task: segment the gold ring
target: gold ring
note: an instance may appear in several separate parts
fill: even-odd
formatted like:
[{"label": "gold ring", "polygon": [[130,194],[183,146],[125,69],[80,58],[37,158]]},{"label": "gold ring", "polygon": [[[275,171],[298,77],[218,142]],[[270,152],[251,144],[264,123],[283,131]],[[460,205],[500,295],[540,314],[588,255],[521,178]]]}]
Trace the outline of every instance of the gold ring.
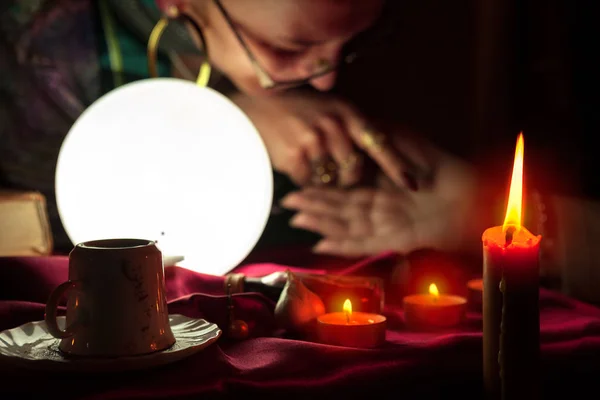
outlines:
[{"label": "gold ring", "polygon": [[313,177],[312,180],[313,184],[320,185],[326,185],[334,182],[337,178],[337,165],[331,159],[328,158],[324,159],[318,159],[312,162]]},{"label": "gold ring", "polygon": [[385,135],[381,133],[375,133],[368,129],[364,129],[360,137],[361,142],[365,149],[369,149],[378,152],[382,150],[384,146],[385,140]]},{"label": "gold ring", "polygon": [[362,159],[360,155],[356,153],[351,153],[347,158],[340,163],[340,169],[344,170],[351,169],[355,168],[359,163]]}]

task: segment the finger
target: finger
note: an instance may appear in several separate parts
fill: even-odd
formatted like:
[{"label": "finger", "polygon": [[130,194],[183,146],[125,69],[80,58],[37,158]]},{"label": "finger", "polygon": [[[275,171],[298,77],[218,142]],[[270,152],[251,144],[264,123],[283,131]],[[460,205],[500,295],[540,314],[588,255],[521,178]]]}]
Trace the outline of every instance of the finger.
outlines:
[{"label": "finger", "polygon": [[290,220],[290,225],[297,228],[301,228],[328,237],[343,237],[347,235],[348,230],[348,226],[345,222],[338,218],[320,215],[304,213],[299,213]]},{"label": "finger", "polygon": [[[397,185],[404,186],[404,181],[402,176],[403,166],[401,158],[391,149],[386,147],[381,141],[386,137],[380,134],[376,135],[367,128],[369,125],[366,119],[353,107],[347,105],[346,110],[346,128],[349,134],[358,147],[364,150]],[[377,140],[368,140],[368,138],[379,139],[379,143]]]},{"label": "finger", "polygon": [[[373,210],[372,204],[366,203],[359,203],[336,198],[332,199],[322,196],[312,196],[299,192],[288,194],[282,201],[282,206],[289,209],[296,210],[303,214],[315,215],[324,218],[331,218],[344,223],[346,231],[346,236],[367,236],[373,233],[373,218],[382,213],[377,210]],[[326,224],[328,220],[318,222]],[[347,195],[346,200],[353,197]],[[311,226],[306,228],[314,229]],[[323,190],[322,193],[327,191]]]},{"label": "finger", "polygon": [[298,143],[310,160],[316,160],[324,158],[326,154],[321,136],[321,132],[311,127],[306,127],[297,137]]},{"label": "finger", "polygon": [[284,208],[306,212],[314,214],[321,214],[329,216],[335,216],[340,214],[340,204],[336,201],[332,201],[328,198],[323,196],[310,196],[304,195],[300,192],[295,192],[287,195],[282,199],[281,204]]},{"label": "finger", "polygon": [[301,187],[311,182],[312,172],[308,158],[302,155],[295,159],[298,161],[293,161],[293,159],[289,159],[290,166],[295,166],[292,168],[288,167],[284,170],[279,171],[285,173],[296,186]]},{"label": "finger", "polygon": [[406,135],[391,135],[390,140],[392,145],[403,158],[403,162],[409,165],[410,170],[415,171],[424,171],[430,168],[432,163],[430,157],[422,146],[418,142],[418,141],[405,136]]},{"label": "finger", "polygon": [[378,165],[382,170],[397,186],[409,189],[414,191],[418,189],[418,184],[416,180],[413,176],[409,166],[404,160],[404,156],[399,153],[390,143],[387,143],[385,135],[379,132],[366,128],[364,120],[356,118],[349,120],[349,131],[358,146],[364,150]]},{"label": "finger", "polygon": [[328,150],[338,167],[337,171],[338,185],[342,187],[346,187],[356,184],[360,178],[360,158],[354,147],[353,140],[348,136],[345,125],[338,117],[330,115],[324,115],[317,123],[323,134],[323,139]]},{"label": "finger", "polygon": [[334,187],[306,187],[299,193],[303,196],[311,198],[326,198],[330,202],[340,205],[347,201],[348,196],[347,192],[349,191]]},{"label": "finger", "polygon": [[[332,203],[322,198],[318,199],[313,199],[301,196],[291,195],[285,199],[284,207],[290,209],[295,210],[299,212],[296,217],[292,219],[291,224],[294,226],[325,234],[342,234],[353,237],[366,236],[373,234],[374,230],[373,222],[375,218],[382,219],[378,216],[383,213],[377,211],[371,212],[363,206],[353,204],[340,206],[335,203]],[[303,220],[309,218],[307,222]],[[383,221],[384,225],[388,221]]]},{"label": "finger", "polygon": [[385,174],[381,173],[381,174],[378,173],[375,179],[375,186],[383,190],[388,191],[398,190],[398,188],[396,184]]},{"label": "finger", "polygon": [[390,141],[392,145],[396,150],[398,154],[402,156],[404,164],[407,166],[407,172],[416,179],[419,187],[430,185],[436,168],[436,157],[430,148],[427,147],[421,140],[403,132],[401,135],[397,134],[392,136]]},{"label": "finger", "polygon": [[280,165],[273,165],[289,176],[294,183],[299,186],[303,186],[309,184],[314,174],[313,169],[314,160],[322,158],[324,154],[323,147],[317,134],[303,123],[290,123],[290,133],[282,135],[285,141],[284,155],[277,157]]},{"label": "finger", "polygon": [[314,253],[348,257],[358,257],[367,256],[375,253],[366,248],[366,241],[362,239],[353,239],[349,238],[343,239],[336,239],[328,238],[320,241],[313,248]]},{"label": "finger", "polygon": [[299,191],[288,194],[282,201],[282,206],[286,207],[288,203],[292,208],[308,202],[320,200],[325,201],[332,207],[340,208],[345,207],[371,207],[377,196],[378,192],[370,188],[360,188],[349,190],[333,187],[306,187]]},{"label": "finger", "polygon": [[410,173],[411,166],[405,162],[404,158],[391,144],[383,133],[370,130],[363,128],[358,134],[361,145],[366,152],[379,166],[386,175],[398,186],[412,190],[416,190],[416,183]]},{"label": "finger", "polygon": [[350,190],[332,187],[306,187],[300,193],[304,196],[312,198],[325,198],[341,207],[343,205],[350,205],[365,206],[371,204],[376,194],[375,190],[371,188],[358,188]]},{"label": "finger", "polygon": [[300,147],[303,149],[307,159],[308,166],[310,170],[310,183],[320,186],[335,182],[337,169],[335,162],[331,160],[328,153],[323,140],[323,133],[319,127],[313,127],[308,129],[298,138]]}]

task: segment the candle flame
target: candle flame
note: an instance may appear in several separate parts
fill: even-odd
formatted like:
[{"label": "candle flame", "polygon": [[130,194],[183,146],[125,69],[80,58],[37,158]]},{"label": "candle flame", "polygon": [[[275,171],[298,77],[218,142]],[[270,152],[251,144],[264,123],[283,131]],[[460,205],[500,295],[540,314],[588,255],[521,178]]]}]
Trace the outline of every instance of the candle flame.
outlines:
[{"label": "candle flame", "polygon": [[350,299],[346,299],[346,300],[344,303],[344,311],[347,315],[348,314],[352,315],[352,301],[351,303]]},{"label": "candle flame", "polygon": [[343,305],[343,312],[350,315],[352,314],[352,304],[350,300],[351,299],[346,299]]},{"label": "candle flame", "polygon": [[439,297],[439,291],[435,283],[431,283],[429,286],[429,293],[435,297]]},{"label": "candle flame", "polygon": [[343,305],[343,311],[346,317],[346,321],[349,325],[350,322],[350,319],[352,315],[352,305],[350,299],[346,299]]},{"label": "candle flame", "polygon": [[509,195],[505,219],[503,225],[503,232],[506,232],[511,226],[517,230],[521,230],[522,210],[523,184],[524,145],[524,140],[522,132],[518,135],[514,161]]}]

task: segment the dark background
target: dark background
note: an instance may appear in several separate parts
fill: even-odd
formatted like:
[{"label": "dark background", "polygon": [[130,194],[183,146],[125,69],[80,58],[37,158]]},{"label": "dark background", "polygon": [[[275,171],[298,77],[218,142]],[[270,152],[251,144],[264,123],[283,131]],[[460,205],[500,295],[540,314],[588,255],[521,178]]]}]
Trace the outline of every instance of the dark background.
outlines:
[{"label": "dark background", "polygon": [[[524,132],[526,159],[526,182],[535,182],[535,189],[545,192],[597,198],[600,194],[600,181],[597,177],[595,137],[600,127],[598,114],[600,86],[596,76],[599,72],[600,16],[598,2],[577,0],[462,0],[448,1],[423,0],[419,1],[389,1],[384,16],[375,33],[363,41],[349,46],[362,50],[352,64],[342,69],[334,91],[349,98],[370,116],[395,121],[408,130],[427,137],[460,156],[479,163],[480,170],[502,190],[506,187],[512,166],[516,139],[520,131]],[[272,218],[258,247],[290,240],[290,235],[283,235],[290,214],[284,211]],[[276,175],[276,200],[294,187],[284,177]],[[296,242],[315,241],[315,236],[297,230],[291,234]]]}]

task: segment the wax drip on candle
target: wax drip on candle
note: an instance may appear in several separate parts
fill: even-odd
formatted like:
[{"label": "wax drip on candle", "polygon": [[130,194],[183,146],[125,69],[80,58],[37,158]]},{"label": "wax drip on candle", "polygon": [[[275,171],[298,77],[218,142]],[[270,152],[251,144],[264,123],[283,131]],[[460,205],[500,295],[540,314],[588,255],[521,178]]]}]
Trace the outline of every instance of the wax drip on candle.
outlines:
[{"label": "wax drip on candle", "polygon": [[[500,335],[499,339],[500,341],[498,349],[499,349],[498,353],[499,375],[501,383],[501,388],[503,388],[505,379],[504,377],[505,371],[503,352],[504,352],[503,346],[506,327],[505,317],[506,311],[506,300],[507,296],[506,289],[506,282],[504,273],[503,269],[501,279],[499,285],[499,289],[502,295],[502,303],[500,327]],[[509,226],[506,231],[505,236],[505,247],[507,247],[512,243],[516,230],[516,226]],[[500,396],[505,396],[502,392]]]},{"label": "wax drip on candle", "polygon": [[503,388],[505,380],[504,375],[504,358],[502,355],[505,349],[503,349],[504,337],[506,328],[505,324],[506,304],[506,296],[507,298],[506,289],[506,282],[503,271],[501,280],[499,285],[499,289],[502,294],[502,308],[501,312],[500,333],[500,340],[498,356],[499,372],[500,379],[501,383],[501,388]]}]

